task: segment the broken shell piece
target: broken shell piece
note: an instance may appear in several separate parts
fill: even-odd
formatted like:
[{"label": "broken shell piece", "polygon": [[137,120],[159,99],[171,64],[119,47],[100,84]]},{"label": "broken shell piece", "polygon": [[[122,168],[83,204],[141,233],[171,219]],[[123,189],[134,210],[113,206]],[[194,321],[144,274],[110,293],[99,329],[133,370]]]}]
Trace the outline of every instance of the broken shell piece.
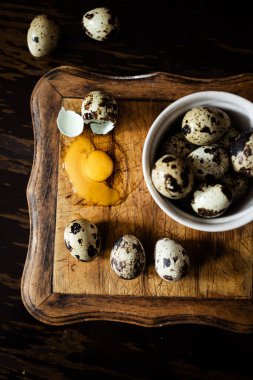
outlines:
[{"label": "broken shell piece", "polygon": [[84,125],[83,124],[83,120],[81,116],[75,112],[73,111],[67,110],[66,111],[64,107],[62,107],[58,115],[57,120],[57,124],[58,128],[63,135],[70,137],[75,137],[81,134],[83,130]]},{"label": "broken shell piece", "polygon": [[91,123],[90,126],[91,129],[94,134],[106,134],[110,132],[115,126],[116,125],[111,122],[112,121],[109,121],[105,122]]},{"label": "broken shell piece", "polygon": [[118,114],[118,107],[115,99],[110,95],[106,93],[99,91],[91,91],[84,99],[81,108],[81,112],[84,124],[89,124],[91,128],[93,133],[98,134],[106,134],[112,130],[115,126]]}]

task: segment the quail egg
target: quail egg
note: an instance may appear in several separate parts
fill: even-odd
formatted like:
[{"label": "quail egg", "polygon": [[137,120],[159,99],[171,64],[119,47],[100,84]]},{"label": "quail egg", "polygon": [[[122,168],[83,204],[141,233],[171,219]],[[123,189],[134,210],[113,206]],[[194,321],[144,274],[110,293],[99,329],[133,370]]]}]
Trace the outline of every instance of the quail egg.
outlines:
[{"label": "quail egg", "polygon": [[30,52],[33,56],[38,57],[43,57],[50,54],[56,47],[60,36],[60,30],[57,24],[49,16],[42,14],[34,18],[30,25],[27,35],[27,41]]},{"label": "quail egg", "polygon": [[188,111],[185,115],[182,122],[182,129],[183,133],[187,140],[194,144],[199,145],[206,145],[211,144],[217,142],[228,129],[230,127],[231,123],[230,117],[223,111],[215,107],[207,106],[203,106],[195,108]]},{"label": "quail egg", "polygon": [[225,212],[232,202],[233,198],[233,194],[226,185],[222,184],[202,184],[194,191],[192,199],[191,204],[192,209],[200,216],[204,218],[212,218],[217,217],[221,215]]},{"label": "quail egg", "polygon": [[170,154],[174,155],[178,157],[186,158],[195,148],[196,150],[196,145],[190,143],[184,136],[182,132],[178,132],[167,139],[165,141],[162,145],[161,149],[163,155]]},{"label": "quail egg", "polygon": [[85,97],[82,103],[81,108],[81,114],[83,118],[85,124],[89,124],[91,128],[93,133],[98,134],[105,134],[111,131],[115,126],[118,114],[118,107],[115,99],[110,95],[106,93],[99,91],[92,91]]},{"label": "quail egg", "polygon": [[224,148],[229,150],[229,149],[231,145],[238,136],[239,136],[240,132],[238,130],[231,126],[228,130],[222,137],[219,141],[219,145],[223,146]]},{"label": "quail egg", "polygon": [[212,181],[222,178],[227,171],[229,167],[229,158],[227,153],[224,148],[216,144],[211,145],[203,146],[198,148],[191,153],[190,154],[187,159],[192,168],[193,168],[195,177],[199,180],[204,182],[205,181]]},{"label": "quail egg", "polygon": [[118,276],[123,279],[130,280],[135,278],[139,276],[143,271],[145,267],[146,262],[146,258],[144,249],[141,243],[138,238],[129,234],[127,234],[120,237],[114,244],[111,252],[110,259],[111,267],[114,272]]},{"label": "quail egg", "polygon": [[189,258],[184,249],[180,244],[175,241],[168,238],[163,238],[158,240],[156,244],[154,253],[155,259],[155,267],[156,271],[161,278],[168,281],[178,281],[182,279],[188,272],[190,267],[190,262]]},{"label": "quail egg", "polygon": [[246,131],[239,135],[231,146],[230,151],[231,156],[231,160],[234,171],[238,172],[249,177],[253,177],[253,132]]},{"label": "quail egg", "polygon": [[222,179],[222,183],[223,183],[228,186],[231,191],[233,194],[233,201],[235,201],[243,197],[246,193],[249,187],[249,178],[238,173],[230,172],[232,173],[227,173],[225,177]]},{"label": "quail egg", "polygon": [[103,7],[99,7],[101,8],[96,8],[87,12],[83,17],[82,23],[86,34],[93,39],[99,41],[103,41],[107,40],[112,37],[118,32],[119,28],[119,23],[118,19],[109,8]]},{"label": "quail egg", "polygon": [[193,187],[194,176],[193,171],[186,162],[182,159],[178,157],[171,155],[165,155],[158,160],[154,165],[151,174],[152,181],[156,189],[163,195],[168,198],[175,199],[181,199],[185,197],[192,191]]},{"label": "quail egg", "polygon": [[64,234],[64,238],[65,244],[71,255],[80,261],[88,262],[93,260],[99,253],[101,245],[101,239],[96,225],[92,223],[87,220],[82,219],[78,219],[72,221],[65,229]]}]

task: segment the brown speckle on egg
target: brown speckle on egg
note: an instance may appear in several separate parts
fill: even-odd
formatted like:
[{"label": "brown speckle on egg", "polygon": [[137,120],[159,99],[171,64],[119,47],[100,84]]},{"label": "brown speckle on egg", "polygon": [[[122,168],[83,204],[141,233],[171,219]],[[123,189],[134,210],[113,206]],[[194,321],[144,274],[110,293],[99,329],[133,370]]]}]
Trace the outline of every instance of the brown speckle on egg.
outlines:
[{"label": "brown speckle on egg", "polygon": [[27,33],[27,43],[31,54],[36,57],[43,57],[50,54],[56,47],[60,36],[60,30],[58,25],[52,18],[47,15],[42,15],[37,16],[31,23],[30,27]]},{"label": "brown speckle on egg", "polygon": [[69,240],[68,242],[65,238],[64,240],[65,244],[68,250],[71,252],[73,248],[71,246],[69,242]]},{"label": "brown speckle on egg", "polygon": [[161,155],[167,155],[169,154],[178,157],[186,158],[196,147],[194,144],[192,144],[187,140],[182,132],[178,132],[174,134],[165,138],[161,146]]},{"label": "brown speckle on egg", "polygon": [[165,156],[162,160],[162,163],[168,163],[172,162],[176,160],[176,157],[170,156],[169,155]]},{"label": "brown speckle on egg", "polygon": [[211,145],[199,147],[192,152],[190,154],[187,158],[187,160],[193,169],[194,171],[195,178],[200,181],[208,181],[210,182],[222,178],[229,169],[229,158],[228,154],[224,148],[216,144]]},{"label": "brown speckle on egg", "polygon": [[188,124],[184,124],[186,125],[182,125],[184,126],[182,127],[184,135],[190,134],[191,133],[191,129]]},{"label": "brown speckle on egg", "polygon": [[78,234],[76,233],[80,232],[81,228],[81,225],[78,223],[74,221],[72,225],[71,226],[71,233],[74,234]]},{"label": "brown speckle on egg", "polygon": [[72,221],[65,229],[64,232],[64,238],[65,244],[72,256],[76,258],[80,261],[87,262],[92,260],[99,254],[100,248],[100,236],[97,227],[86,220],[82,219]]},{"label": "brown speckle on egg", "polygon": [[117,103],[113,96],[107,93],[100,91],[92,91],[86,95],[82,103],[81,108],[81,114],[83,118],[84,123],[90,125],[93,133],[100,134],[105,134],[111,131],[114,127],[116,123],[118,115],[118,108]]},{"label": "brown speckle on egg", "polygon": [[231,159],[232,164],[234,171],[249,177],[253,177],[253,132],[243,132],[236,138],[230,149]]},{"label": "brown speckle on egg", "polygon": [[179,243],[171,239],[167,238],[162,238],[157,241],[155,248],[154,254],[155,260],[155,267],[156,271],[161,278],[167,281],[178,281],[184,278],[189,271],[190,263],[189,258],[184,249]]},{"label": "brown speckle on egg", "polygon": [[94,16],[94,14],[92,13],[86,13],[84,17],[85,17],[89,20],[91,20]]},{"label": "brown speckle on egg", "polygon": [[153,168],[151,173],[152,181],[155,187],[160,193],[168,198],[175,199],[181,199],[187,196],[191,191],[193,187],[193,171],[184,160],[178,157],[171,155],[165,155],[158,160],[155,164]]},{"label": "brown speckle on egg", "polygon": [[[163,268],[166,268],[170,266],[170,259],[168,258],[164,258],[163,261]],[[159,264],[159,259],[158,262]]]},{"label": "brown speckle on egg", "polygon": [[226,185],[222,184],[223,183],[209,184],[203,183],[194,191],[191,202],[191,206],[195,213],[202,217],[207,218],[213,218],[221,215],[225,212],[232,202],[233,198],[233,194]]},{"label": "brown speckle on egg", "polygon": [[135,278],[139,276],[143,271],[145,266],[146,260],[145,253],[142,245],[138,239],[135,236],[127,234],[120,237],[114,244],[111,252],[110,261],[112,270],[121,278],[126,280],[130,280]]},{"label": "brown speckle on egg", "polygon": [[228,115],[223,111],[215,107],[205,106],[196,107],[187,112],[184,117],[182,123],[182,131],[186,139],[192,143],[198,145],[204,145],[211,144],[219,140],[226,131],[227,131],[231,124],[231,121]]},{"label": "brown speckle on egg", "polygon": [[100,7],[89,11],[83,16],[82,24],[86,34],[93,39],[99,41],[105,41],[110,39],[118,33],[119,29],[119,22],[117,16],[113,14],[112,10],[108,8],[104,7]]},{"label": "brown speckle on egg", "polygon": [[88,249],[88,253],[89,257],[93,257],[93,256],[97,255],[97,250],[93,245],[89,245]]}]

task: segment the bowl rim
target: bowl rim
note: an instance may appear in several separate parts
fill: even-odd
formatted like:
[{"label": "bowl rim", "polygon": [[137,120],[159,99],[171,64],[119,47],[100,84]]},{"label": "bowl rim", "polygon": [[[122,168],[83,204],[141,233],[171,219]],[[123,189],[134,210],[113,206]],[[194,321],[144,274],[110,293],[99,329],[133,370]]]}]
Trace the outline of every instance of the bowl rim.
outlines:
[{"label": "bowl rim", "polygon": [[[177,222],[192,229],[208,232],[220,232],[232,230],[243,226],[253,220],[253,204],[249,209],[237,212],[233,215],[216,218],[202,218],[189,214],[171,203],[156,190],[152,182],[150,172],[150,150],[153,139],[159,126],[164,124],[167,115],[186,107],[189,106],[188,109],[205,104],[209,101],[213,102],[226,101],[227,103],[240,105],[245,111],[253,113],[253,103],[246,99],[238,95],[232,93],[221,91],[203,91],[199,92],[195,92],[180,98],[167,106],[154,120],[149,130],[145,139],[142,154],[142,169],[145,182],[149,192],[153,199],[163,212]],[[185,112],[182,109],[180,113]],[[200,104],[196,104],[196,102],[200,102]],[[253,120],[252,122],[252,130],[253,128]]]}]

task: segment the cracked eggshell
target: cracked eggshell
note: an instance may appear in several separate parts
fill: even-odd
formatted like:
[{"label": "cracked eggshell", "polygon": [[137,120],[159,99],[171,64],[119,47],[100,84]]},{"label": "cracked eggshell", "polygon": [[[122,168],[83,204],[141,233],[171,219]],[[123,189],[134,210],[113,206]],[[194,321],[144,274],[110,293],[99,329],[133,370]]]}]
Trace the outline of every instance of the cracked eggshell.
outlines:
[{"label": "cracked eggshell", "polygon": [[207,106],[202,106],[200,107],[193,108],[186,113],[183,119],[182,124],[182,130],[184,135],[187,140],[194,144],[199,145],[205,145],[212,144],[218,141],[229,128],[231,124],[230,117],[223,111],[215,107]]},{"label": "cracked eggshell", "polygon": [[168,137],[162,145],[162,153],[163,155],[170,154],[174,155],[178,157],[186,158],[197,146],[191,143],[187,140],[186,139],[182,132],[178,132],[178,133]]},{"label": "cracked eggshell", "polygon": [[27,42],[29,50],[32,55],[36,57],[43,57],[50,54],[56,47],[60,36],[60,30],[58,26],[53,19],[46,15],[42,14],[34,18],[30,25],[27,35]]},{"label": "cracked eggshell", "polygon": [[115,242],[111,251],[110,259],[111,267],[115,274],[121,278],[126,280],[130,280],[135,278],[139,276],[144,270],[146,263],[146,258],[144,249],[141,243],[138,238],[129,234],[127,234],[122,236]]},{"label": "cracked eggshell", "polygon": [[154,165],[151,174],[152,181],[156,189],[163,195],[168,198],[173,199],[181,199],[185,197],[192,191],[194,182],[194,176],[192,168],[182,159],[178,157],[171,155],[165,155],[158,160]]},{"label": "cracked eggshell", "polygon": [[99,253],[101,245],[101,239],[96,225],[86,220],[82,219],[73,220],[64,230],[64,240],[65,244],[71,255],[80,261],[87,262],[92,261]]},{"label": "cracked eggshell", "polygon": [[206,184],[202,184],[194,191],[191,203],[191,207],[195,213],[204,218],[213,218],[217,217],[221,215],[225,212],[232,202],[233,198],[233,194],[228,187],[224,184]]},{"label": "cracked eggshell", "polygon": [[190,266],[190,262],[189,258],[184,249],[180,244],[175,241],[168,238],[163,238],[158,240],[155,246],[154,256],[155,260],[155,267],[156,271],[160,277],[164,280],[169,281],[178,281],[182,279],[188,273]]},{"label": "cracked eggshell", "polygon": [[83,17],[82,22],[86,34],[93,39],[99,41],[104,41],[109,39],[115,35],[119,30],[119,23],[118,19],[109,8],[103,7],[99,7],[101,8],[96,8],[87,12]]},{"label": "cracked eggshell", "polygon": [[222,178],[229,169],[229,157],[225,149],[217,144],[202,146],[193,151],[187,158],[187,160],[193,169],[195,177],[200,181],[204,182],[207,181],[213,181]]},{"label": "cracked eggshell", "polygon": [[85,97],[82,103],[81,108],[81,113],[83,120],[85,124],[89,124],[91,128],[93,133],[98,134],[105,134],[111,131],[115,126],[117,120],[118,112],[118,108],[117,103],[113,96],[103,92],[99,91],[92,91]]},{"label": "cracked eggshell", "polygon": [[63,135],[70,137],[75,137],[81,134],[83,130],[84,125],[82,117],[78,114],[73,111],[66,110],[64,109],[66,108],[62,107],[58,114],[57,120],[57,124],[58,128]]},{"label": "cracked eggshell", "polygon": [[231,146],[230,151],[231,156],[231,160],[234,171],[242,174],[249,177],[253,177],[253,133],[246,131],[239,135]]}]

